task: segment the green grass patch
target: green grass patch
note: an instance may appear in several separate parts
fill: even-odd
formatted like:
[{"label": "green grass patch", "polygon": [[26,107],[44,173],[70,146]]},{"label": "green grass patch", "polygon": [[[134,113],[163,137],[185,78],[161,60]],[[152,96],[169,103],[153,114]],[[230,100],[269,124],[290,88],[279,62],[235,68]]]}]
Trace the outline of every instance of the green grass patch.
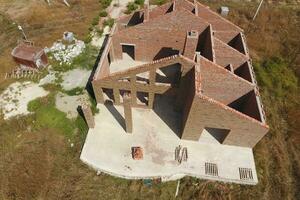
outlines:
[{"label": "green grass patch", "polygon": [[89,44],[87,44],[85,49],[84,50],[80,55],[75,58],[74,59],[71,65],[74,68],[79,68],[83,69],[92,70],[95,64],[98,54],[98,49],[95,47]]},{"label": "green grass patch", "polygon": [[62,90],[62,92],[70,96],[80,95],[83,94],[85,89],[83,88],[77,87],[71,90]]},{"label": "green grass patch", "polygon": [[286,98],[292,94],[293,94],[297,93],[298,83],[297,77],[296,76],[294,72],[290,67],[289,69],[288,63],[284,60],[280,58],[276,57],[274,57],[266,60],[260,63],[254,63],[254,68],[256,72],[257,80],[259,83],[262,89],[265,90],[274,97],[279,98]]},{"label": "green grass patch", "polygon": [[76,127],[73,121],[67,118],[65,113],[62,112],[55,108],[55,93],[53,93],[43,98],[39,98],[28,103],[28,110],[35,113],[34,116],[35,119],[34,126],[35,129],[48,128],[53,128],[62,133],[68,137],[71,137],[74,132],[74,130]]}]

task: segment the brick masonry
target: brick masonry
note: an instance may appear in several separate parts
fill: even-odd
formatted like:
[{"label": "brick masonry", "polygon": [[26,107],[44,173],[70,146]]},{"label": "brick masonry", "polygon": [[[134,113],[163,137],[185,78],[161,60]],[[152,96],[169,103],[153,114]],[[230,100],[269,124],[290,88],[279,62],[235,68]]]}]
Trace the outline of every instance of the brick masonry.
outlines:
[{"label": "brick masonry", "polygon": [[[138,11],[133,14],[118,19],[109,37],[101,58],[92,83],[97,103],[105,103],[104,93],[110,90],[111,101],[118,105],[123,103],[125,114],[127,132],[132,132],[132,118],[131,107],[140,107],[148,109],[153,109],[156,94],[173,96],[175,100],[175,109],[182,113],[182,126],[181,139],[198,141],[204,128],[226,129],[230,131],[222,144],[252,147],[267,133],[268,127],[264,120],[264,115],[249,56],[242,29],[215,13],[205,6],[195,1],[194,3],[184,0],[176,0],[153,9],[149,9],[146,5],[145,10]],[[123,54],[122,49],[123,44],[130,44],[134,46],[134,59],[148,63],[115,73],[110,73],[110,62],[121,59]],[[169,79],[174,82],[164,83],[159,81],[157,70],[163,71],[166,67],[174,72]],[[136,101],[139,94],[144,94],[148,101],[142,106]],[[137,77],[142,73],[148,73],[149,77],[144,83],[138,82]],[[122,102],[120,98],[120,91],[127,91],[131,96],[124,96]]]}]

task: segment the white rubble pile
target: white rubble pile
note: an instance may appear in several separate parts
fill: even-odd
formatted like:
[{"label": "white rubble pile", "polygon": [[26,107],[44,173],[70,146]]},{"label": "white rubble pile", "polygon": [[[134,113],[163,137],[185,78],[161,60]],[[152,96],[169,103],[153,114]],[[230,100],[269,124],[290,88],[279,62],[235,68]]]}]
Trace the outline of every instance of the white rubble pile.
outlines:
[{"label": "white rubble pile", "polygon": [[66,45],[61,42],[56,42],[49,48],[46,47],[45,50],[46,53],[53,53],[53,55],[54,59],[60,62],[60,65],[65,64],[71,65],[73,59],[82,53],[85,48],[86,47],[84,42],[80,40],[74,39],[74,42],[75,43]]}]

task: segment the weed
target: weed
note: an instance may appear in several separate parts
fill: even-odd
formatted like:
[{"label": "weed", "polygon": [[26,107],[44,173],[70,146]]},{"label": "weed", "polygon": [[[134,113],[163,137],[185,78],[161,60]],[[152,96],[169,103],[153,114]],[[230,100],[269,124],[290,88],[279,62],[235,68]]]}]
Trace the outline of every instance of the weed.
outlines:
[{"label": "weed", "polygon": [[127,7],[127,11],[126,9],[125,14],[129,14],[136,10],[137,8],[138,10],[138,5],[133,2],[129,2],[126,7]]},{"label": "weed", "polygon": [[134,3],[138,5],[143,6],[145,1],[146,0],[135,0]]},{"label": "weed", "polygon": [[99,1],[101,4],[103,8],[105,8],[109,7],[110,3],[111,5],[112,0],[99,0]]},{"label": "weed", "polygon": [[106,26],[112,27],[114,23],[114,19],[112,18],[110,18],[108,19],[103,22],[103,26],[105,27]]},{"label": "weed", "polygon": [[101,10],[99,14],[100,17],[107,17],[108,13],[104,10]]}]

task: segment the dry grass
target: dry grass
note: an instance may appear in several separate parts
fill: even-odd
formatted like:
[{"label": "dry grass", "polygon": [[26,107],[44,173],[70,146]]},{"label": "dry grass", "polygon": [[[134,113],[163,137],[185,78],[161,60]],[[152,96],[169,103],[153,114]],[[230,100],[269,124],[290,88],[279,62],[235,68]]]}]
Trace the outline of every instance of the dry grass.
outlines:
[{"label": "dry grass", "polygon": [[66,7],[60,0],[53,0],[50,7],[44,0],[0,0],[0,21],[1,25],[0,30],[0,39],[1,43],[0,48],[0,61],[1,65],[0,70],[0,83],[3,81],[4,73],[13,69],[15,65],[10,55],[11,51],[17,43],[17,39],[21,39],[22,36],[14,23],[21,24],[29,39],[35,42],[35,45],[43,47],[45,46],[49,46],[56,40],[61,38],[64,31],[71,31],[75,33],[79,39],[84,39],[88,33],[88,29],[94,16],[98,14],[100,6],[98,0],[70,0],[71,8]]}]

